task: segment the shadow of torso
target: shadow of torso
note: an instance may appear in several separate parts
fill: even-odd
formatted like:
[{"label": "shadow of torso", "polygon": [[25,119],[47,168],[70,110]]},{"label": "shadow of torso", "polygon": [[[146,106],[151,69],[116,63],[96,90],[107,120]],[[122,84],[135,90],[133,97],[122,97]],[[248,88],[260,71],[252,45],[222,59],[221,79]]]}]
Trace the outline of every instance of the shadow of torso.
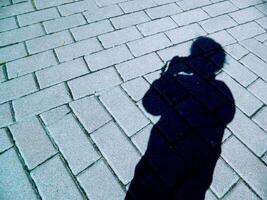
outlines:
[{"label": "shadow of torso", "polygon": [[224,132],[226,126],[233,118],[235,111],[235,104],[231,93],[227,86],[221,81],[215,80],[215,75],[211,78],[204,78],[196,73],[182,73],[186,67],[185,63],[190,64],[192,68],[196,68],[200,65],[207,65],[208,61],[199,59],[193,59],[192,57],[182,58],[175,57],[171,63],[167,71],[163,73],[159,79],[154,82],[143,98],[143,105],[147,112],[153,115],[161,115],[160,120],[153,126],[146,151],[136,167],[134,177],[130,185],[126,198],[138,200],[149,199],[170,199],[193,200],[204,200],[206,192],[212,181],[212,177],[215,165],[221,153],[221,145]]}]

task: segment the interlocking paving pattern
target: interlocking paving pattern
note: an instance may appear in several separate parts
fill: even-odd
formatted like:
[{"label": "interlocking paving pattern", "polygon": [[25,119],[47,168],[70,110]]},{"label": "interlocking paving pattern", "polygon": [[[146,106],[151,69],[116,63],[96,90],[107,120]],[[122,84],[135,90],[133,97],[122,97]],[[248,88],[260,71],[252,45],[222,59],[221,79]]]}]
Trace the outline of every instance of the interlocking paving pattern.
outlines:
[{"label": "interlocking paving pattern", "polygon": [[158,79],[164,63],[176,55],[188,56],[193,41],[199,36],[207,36],[221,44],[226,52],[226,62],[222,71],[218,74],[217,79],[224,81],[231,91],[235,100],[236,112],[233,120],[228,124],[223,140],[221,156],[216,164],[211,185],[205,196],[205,200],[267,200],[267,0],[0,0],[0,199],[21,199],[25,200],[38,199],[112,199],[117,200],[124,199],[134,174],[135,167],[145,152],[152,126],[160,119],[146,112],[142,105],[142,99],[154,80]]}]

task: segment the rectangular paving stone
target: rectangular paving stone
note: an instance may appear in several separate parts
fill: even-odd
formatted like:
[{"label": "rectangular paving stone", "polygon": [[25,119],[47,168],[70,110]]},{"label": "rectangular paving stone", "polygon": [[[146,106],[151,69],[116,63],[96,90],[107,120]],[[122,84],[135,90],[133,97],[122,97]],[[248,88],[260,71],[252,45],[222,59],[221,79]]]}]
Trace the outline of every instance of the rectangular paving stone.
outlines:
[{"label": "rectangular paving stone", "polygon": [[83,0],[85,1],[80,1],[67,4],[59,6],[58,8],[62,16],[72,15],[73,14],[78,13],[89,10],[90,12],[96,9],[97,9],[97,5],[96,5],[95,1],[91,0]]},{"label": "rectangular paving stone", "polygon": [[87,25],[86,25],[71,29],[71,31],[76,41],[77,40],[81,40],[96,36],[105,33],[113,31],[114,29],[111,24],[108,20],[104,20],[95,23],[91,23]]},{"label": "rectangular paving stone", "polygon": [[34,75],[30,74],[19,78],[10,80],[2,83],[0,85],[0,103],[15,99],[33,92],[37,91],[37,87],[33,76]]},{"label": "rectangular paving stone", "polygon": [[84,61],[81,59],[82,58],[67,62],[51,67],[36,72],[36,76],[41,89],[64,81],[89,73],[89,71]]},{"label": "rectangular paving stone", "polygon": [[[87,95],[93,94],[99,91],[110,88],[121,83],[121,81],[119,77],[114,68],[109,68],[96,72],[95,72],[79,78],[77,78],[68,82],[68,84],[75,100],[76,99],[83,97]],[[82,87],[80,86],[84,85],[87,87]]]},{"label": "rectangular paving stone", "polygon": [[146,118],[138,108],[131,100],[120,88],[117,87],[100,95],[100,99],[104,105],[107,109],[112,115],[128,136],[131,136],[138,131],[144,127],[149,123],[148,119]]},{"label": "rectangular paving stone", "polygon": [[26,120],[22,122],[17,123],[11,126],[10,125],[10,129],[16,144],[27,166],[30,170],[34,168],[56,153],[56,151],[53,146],[42,126],[36,117],[34,117]]},{"label": "rectangular paving stone", "polygon": [[99,159],[99,156],[92,145],[89,140],[72,114],[68,114],[58,122],[48,126],[48,129],[59,149],[68,163],[72,171],[75,175],[79,173],[98,159]]},{"label": "rectangular paving stone", "polygon": [[54,48],[61,46],[63,46],[72,42],[73,42],[73,38],[72,40],[70,33],[67,31],[62,31],[64,32],[60,32],[52,34],[37,38],[32,40],[26,41],[26,45],[30,54],[32,54],[40,52]]},{"label": "rectangular paving stone", "polygon": [[267,17],[263,17],[263,18],[257,20],[257,23],[266,30],[267,28]]},{"label": "rectangular paving stone", "polygon": [[114,200],[123,200],[125,197],[125,193],[114,176],[110,170],[102,160],[101,160],[97,162],[91,167],[78,176],[78,180],[83,188],[90,199],[95,200],[103,200],[107,199]]},{"label": "rectangular paving stone", "polygon": [[176,28],[177,26],[175,22],[169,17],[165,17],[167,18],[163,18],[155,20],[145,23],[136,26],[138,27],[138,28],[144,36],[146,36],[161,32]]},{"label": "rectangular paving stone", "polygon": [[119,3],[127,1],[128,0],[108,0],[110,1],[102,0],[96,0],[97,5],[101,7],[107,6],[110,5]]},{"label": "rectangular paving stone", "polygon": [[16,23],[15,17],[9,17],[11,18],[7,18],[0,20],[0,32],[2,32],[14,29],[18,27]]},{"label": "rectangular paving stone", "polygon": [[221,31],[219,31],[215,33],[210,34],[208,37],[214,40],[218,43],[223,47],[224,47],[231,44],[236,43],[236,41],[227,31],[223,30]]},{"label": "rectangular paving stone", "polygon": [[258,75],[260,77],[266,81],[267,81],[267,72],[266,67],[267,69],[267,64],[259,58],[251,53],[247,55],[240,60],[241,62],[242,63],[252,71]]},{"label": "rectangular paving stone", "polygon": [[47,33],[52,33],[67,29],[82,25],[86,23],[86,21],[82,15],[83,14],[75,14],[70,16],[58,18],[54,20],[47,21],[43,23],[45,29]]},{"label": "rectangular paving stone", "polygon": [[263,2],[260,0],[230,0],[233,4],[240,8],[244,8],[247,7],[261,3]]},{"label": "rectangular paving stone", "polygon": [[159,34],[146,37],[139,40],[133,41],[128,43],[128,45],[131,51],[134,55],[134,56],[138,56],[137,57],[145,54],[150,53],[157,50],[163,49],[171,45],[171,43],[167,37],[162,33],[159,33]]},{"label": "rectangular paving stone", "polygon": [[150,124],[149,125],[133,136],[131,139],[138,149],[142,154],[143,155],[144,155],[147,149],[147,147],[149,140],[150,136],[153,126],[154,125]]},{"label": "rectangular paving stone", "polygon": [[213,192],[212,193],[210,189],[208,189],[205,194],[205,200],[218,200],[218,199]]},{"label": "rectangular paving stone", "polygon": [[64,105],[57,107],[40,114],[42,120],[46,126],[48,126],[52,124],[56,123],[66,116],[66,115],[70,113],[71,111],[69,107],[65,105]]},{"label": "rectangular paving stone", "polygon": [[1,104],[0,107],[0,127],[4,127],[13,123],[12,112],[11,113],[11,108],[9,104],[10,103],[3,103],[5,104]]},{"label": "rectangular paving stone", "polygon": [[226,162],[230,164],[232,168],[234,168],[237,173],[243,178],[262,199],[266,199],[267,197],[266,195],[267,179],[266,177],[267,171],[266,165],[265,165],[246,148],[243,144],[239,142],[236,138],[232,137],[231,139],[227,140],[227,142],[223,144],[222,149],[222,155]]},{"label": "rectangular paving stone", "polygon": [[267,83],[261,79],[256,80],[253,84],[251,84],[248,88],[248,90],[261,100],[263,102],[266,104],[267,104],[267,92],[266,94],[267,88]]},{"label": "rectangular paving stone", "polygon": [[5,129],[0,129],[0,153],[1,153],[6,150],[12,147],[13,145],[10,140],[7,134],[7,130]]},{"label": "rectangular paving stone", "polygon": [[259,10],[266,15],[267,14],[266,7],[267,3],[262,3],[264,4],[260,4],[256,6],[255,7]]},{"label": "rectangular paving stone", "polygon": [[244,88],[228,75],[225,73],[220,73],[217,77],[217,79],[221,80],[226,83],[226,84],[229,88],[231,91],[235,101],[236,106],[238,107],[245,113],[249,116],[253,115],[262,105],[262,102]]},{"label": "rectangular paving stone", "polygon": [[181,0],[183,1],[179,1],[177,2],[180,7],[184,10],[188,10],[193,9],[199,7],[201,7],[212,3],[208,0],[191,0],[189,1],[185,0]]},{"label": "rectangular paving stone", "polygon": [[0,2],[0,6],[7,6],[11,4],[10,0],[3,0]]},{"label": "rectangular paving stone", "polygon": [[0,33],[0,46],[4,46],[20,42],[34,38],[44,35],[44,32],[40,24],[35,24],[37,25],[33,25],[12,30],[6,32]]},{"label": "rectangular paving stone", "polygon": [[70,97],[65,86],[63,84],[59,84],[59,85],[54,86],[40,91],[24,97],[17,100],[13,101],[13,105],[15,113],[16,119],[20,120],[25,117],[31,116],[37,114],[66,103],[70,101]]},{"label": "rectangular paving stone", "polygon": [[223,15],[221,16],[220,16],[208,19],[199,23],[204,30],[209,33],[212,33],[221,30],[229,28],[237,25],[237,23],[231,18],[227,15]]},{"label": "rectangular paving stone", "polygon": [[241,59],[243,57],[249,53],[249,51],[239,44],[238,43],[230,45],[225,48],[225,51],[229,54],[234,58],[237,60]]},{"label": "rectangular paving stone", "polygon": [[250,23],[243,24],[227,30],[233,37],[239,41],[247,39],[263,33],[265,32],[259,25],[254,22],[248,22]]},{"label": "rectangular paving stone", "polygon": [[51,7],[58,6],[62,4],[73,2],[73,0],[52,0],[54,1],[48,0],[35,0],[35,4],[37,8],[37,9],[41,9]]},{"label": "rectangular paving stone", "polygon": [[154,1],[152,0],[132,0],[134,1],[130,1],[124,2],[119,4],[122,9],[125,13],[128,13],[137,11],[152,7],[156,5]]},{"label": "rectangular paving stone", "polygon": [[85,59],[90,69],[90,70],[94,71],[105,68],[109,66],[123,62],[132,58],[134,58],[133,57],[128,49],[125,45],[120,45],[122,46],[119,46],[105,50],[95,53],[85,57]]},{"label": "rectangular paving stone", "polygon": [[106,48],[114,47],[115,46],[131,41],[141,38],[142,38],[142,36],[140,32],[135,28],[137,27],[128,27],[130,28],[121,29],[113,32],[107,33],[103,35],[98,36],[99,39],[102,45]]},{"label": "rectangular paving stone", "polygon": [[253,120],[262,128],[267,132],[267,107],[263,107],[261,110],[256,113],[257,114],[253,116]]},{"label": "rectangular paving stone", "polygon": [[244,8],[246,9],[239,10],[230,14],[230,15],[234,20],[240,24],[247,22],[252,21],[259,18],[264,16],[263,13],[262,13],[254,7],[250,7],[248,8]]},{"label": "rectangular paving stone", "polygon": [[59,156],[55,156],[43,164],[32,171],[31,174],[32,177],[37,186],[40,196],[44,199],[53,199],[64,200],[69,199],[82,200],[83,198],[77,187],[74,182],[69,173],[65,167]]},{"label": "rectangular paving stone", "polygon": [[0,184],[1,190],[1,198],[6,199],[18,199],[19,197],[22,199],[29,199],[33,200],[38,199],[30,182],[16,153],[14,149],[15,148],[12,148],[0,155],[0,174],[1,180]]},{"label": "rectangular paving stone", "polygon": [[0,63],[4,63],[5,62],[10,61],[23,57],[27,55],[26,48],[25,50],[24,44],[20,43],[18,44],[17,44],[9,46],[2,48],[0,48]]},{"label": "rectangular paving stone", "polygon": [[92,38],[90,39],[89,39],[73,43],[72,44],[57,48],[55,51],[58,58],[60,62],[68,61],[73,59],[79,57],[93,53],[98,51],[102,49],[102,47],[99,42],[96,38]]},{"label": "rectangular paving stone", "polygon": [[260,42],[265,42],[267,39],[267,33],[263,33],[263,34],[257,36],[254,38]]},{"label": "rectangular paving stone", "polygon": [[110,20],[116,29],[124,28],[130,26],[138,24],[149,21],[150,20],[149,18],[144,11],[138,11],[140,12],[136,12],[128,14],[127,14],[117,17],[111,18]]},{"label": "rectangular paving stone", "polygon": [[20,26],[24,26],[40,22],[56,18],[60,17],[60,16],[56,8],[51,8],[43,10],[42,10],[29,13],[17,16],[18,20]]},{"label": "rectangular paving stone", "polygon": [[102,20],[121,15],[123,14],[122,10],[116,5],[111,5],[106,7],[94,9],[93,11],[89,11],[84,13],[84,15],[89,23]]},{"label": "rectangular paving stone", "polygon": [[1,8],[0,19],[12,16],[21,14],[29,12],[34,11],[34,7],[32,6],[31,2],[24,2],[26,3],[16,4],[4,7]]},{"label": "rectangular paving stone", "polygon": [[9,78],[15,78],[32,72],[37,71],[44,68],[49,67],[53,65],[57,64],[57,62],[55,56],[52,51],[46,51],[46,52],[38,54],[37,54],[23,58],[10,62],[6,63],[6,67],[7,73]]},{"label": "rectangular paving stone", "polygon": [[81,123],[89,133],[91,133],[112,119],[111,117],[100,103],[93,97],[86,97],[72,102],[71,101],[70,106],[75,114],[78,118]]},{"label": "rectangular paving stone", "polygon": [[213,17],[227,13],[232,12],[238,9],[237,7],[233,5],[230,1],[225,1],[221,2],[203,7],[203,8],[209,15]]},{"label": "rectangular paving stone", "polygon": [[0,83],[6,81],[6,77],[5,72],[4,65],[0,65]]},{"label": "rectangular paving stone", "polygon": [[196,38],[196,37],[206,35],[205,31],[197,24],[191,24],[193,25],[189,25],[172,30],[166,32],[167,35],[170,39],[173,44],[177,44],[180,43]]},{"label": "rectangular paving stone", "polygon": [[139,160],[140,156],[132,145],[127,138],[115,124],[114,122],[111,122],[91,134],[91,136],[103,155],[107,160],[109,164],[121,181],[125,184],[130,182],[134,175],[135,167]]},{"label": "rectangular paving stone", "polygon": [[124,81],[130,80],[130,79],[141,76],[159,69],[163,66],[163,64],[159,57],[154,53],[153,53],[133,59],[129,61],[116,65],[116,68]]},{"label": "rectangular paving stone", "polygon": [[176,15],[173,15],[172,17],[176,23],[180,26],[186,25],[192,23],[201,21],[206,19],[209,18],[208,14],[201,9],[199,8],[197,9],[196,9],[185,12],[180,13]]},{"label": "rectangular paving stone", "polygon": [[172,4],[168,4],[160,6],[159,6],[152,8],[147,9],[146,12],[150,17],[150,18],[155,19],[164,17],[176,14],[182,12],[181,8],[176,4],[174,3],[170,3]]}]

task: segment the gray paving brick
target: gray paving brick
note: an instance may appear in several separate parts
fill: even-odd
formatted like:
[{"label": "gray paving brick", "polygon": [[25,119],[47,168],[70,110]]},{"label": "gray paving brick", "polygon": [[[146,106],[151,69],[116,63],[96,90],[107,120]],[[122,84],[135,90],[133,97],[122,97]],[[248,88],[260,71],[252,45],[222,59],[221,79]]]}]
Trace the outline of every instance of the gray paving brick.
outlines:
[{"label": "gray paving brick", "polygon": [[31,2],[24,2],[26,3],[16,4],[12,5],[1,8],[0,19],[12,16],[21,14],[29,12],[34,11],[34,7],[32,6]]},{"label": "gray paving brick", "polygon": [[220,16],[205,20],[205,21],[199,23],[203,28],[203,29],[209,33],[212,33],[221,30],[229,28],[237,25],[237,23],[231,18],[227,15],[223,15],[221,16]]},{"label": "gray paving brick", "polygon": [[91,133],[112,119],[111,117],[100,103],[93,97],[86,97],[72,102],[71,101],[70,106],[75,114],[88,132]]},{"label": "gray paving brick", "polygon": [[154,125],[150,124],[131,138],[133,142],[141,153],[143,154],[141,155],[144,155],[147,149],[147,147],[149,140],[150,136],[153,126]]},{"label": "gray paving brick", "polygon": [[149,18],[155,19],[164,17],[176,14],[182,12],[181,8],[174,3],[169,4],[160,6],[159,6],[152,8],[146,10],[146,13],[151,17]]},{"label": "gray paving brick", "polygon": [[230,0],[233,4],[240,8],[243,8],[247,7],[261,3],[263,2],[260,0]]},{"label": "gray paving brick", "polygon": [[68,61],[78,57],[84,56],[98,51],[102,49],[102,48],[99,42],[96,38],[93,38],[89,39],[77,42],[72,44],[57,48],[55,51],[58,58],[60,62]]},{"label": "gray paving brick", "polygon": [[[99,91],[110,88],[121,83],[121,81],[114,68],[107,68],[109,69],[105,69],[98,72],[92,73],[82,77],[74,79],[74,80],[68,82],[68,84],[70,88],[73,95],[74,99],[77,99],[83,97],[87,95],[93,94]],[[81,87],[82,85],[86,85],[86,87]]]},{"label": "gray paving brick", "polygon": [[100,100],[102,101],[104,105],[107,109],[112,115],[125,132],[128,136],[131,136],[138,131],[147,125],[149,122],[138,108],[130,99],[121,89],[117,87],[117,88],[114,89],[101,94],[100,96]]},{"label": "gray paving brick", "polygon": [[70,35],[69,32],[65,31],[61,32],[55,33],[54,34],[48,35],[42,37],[27,41],[26,42],[27,47],[30,54],[32,54],[44,51],[50,49],[65,45],[71,43],[73,40]]},{"label": "gray paving brick", "polygon": [[58,7],[59,11],[60,11],[61,15],[65,16],[70,15],[77,13],[78,13],[89,10],[91,12],[95,9],[97,9],[97,6],[94,0],[86,0],[82,1],[74,2],[73,3],[62,5]]},{"label": "gray paving brick", "polygon": [[[196,38],[196,37],[206,35],[205,31],[197,24],[193,24],[191,25],[190,25],[182,27],[166,32],[167,36],[169,37],[172,42],[172,43],[176,44],[180,43]],[[179,36],[179,37],[176,36],[180,35]]]},{"label": "gray paving brick", "polygon": [[58,6],[62,4],[73,2],[73,0],[52,0],[54,1],[48,0],[35,0],[35,4],[37,8],[37,9],[41,9],[55,6]]},{"label": "gray paving brick", "polygon": [[262,158],[263,162],[265,162],[267,165],[267,154],[265,154]]},{"label": "gray paving brick", "polygon": [[155,53],[154,53],[139,57],[129,61],[116,65],[116,68],[124,81],[130,80],[130,79],[144,75],[150,72],[152,72],[161,68],[163,65],[162,61],[159,58]]},{"label": "gray paving brick", "polygon": [[3,63],[9,61],[15,60],[15,59],[23,57],[27,55],[27,53],[23,44],[21,43],[19,44],[17,44],[3,48],[0,48],[0,63]]},{"label": "gray paving brick", "polygon": [[205,200],[218,200],[218,198],[214,195],[216,194],[212,193],[210,189],[206,191],[205,196]]},{"label": "gray paving brick", "polygon": [[86,21],[82,15],[80,14],[75,14],[70,16],[64,17],[62,17],[57,19],[44,22],[43,24],[47,33],[52,33],[67,29],[82,25],[86,23]]},{"label": "gray paving brick", "polygon": [[110,20],[116,29],[124,28],[130,26],[138,24],[149,21],[150,20],[148,16],[146,15],[144,11],[138,11],[140,12],[136,12],[128,14],[123,15],[118,17],[112,18]]},{"label": "gray paving brick", "polygon": [[239,44],[238,43],[230,45],[225,48],[225,51],[229,54],[234,58],[237,60],[241,59],[243,57],[249,53],[250,52]]},{"label": "gray paving brick", "polygon": [[7,134],[7,130],[5,129],[0,129],[0,153],[1,153],[9,148],[13,146]]},{"label": "gray paving brick", "polygon": [[78,123],[75,119],[72,114],[68,114],[58,122],[53,124],[48,127],[50,133],[70,167],[74,174],[77,174],[96,161],[99,157],[98,153],[94,149],[93,145],[90,142],[85,134],[80,127]]},{"label": "gray paving brick", "polygon": [[0,2],[0,6],[7,6],[11,4],[10,0],[3,0]]},{"label": "gray paving brick", "polygon": [[122,3],[119,4],[121,8],[122,8],[125,13],[128,13],[137,11],[152,7],[156,5],[154,1],[152,0],[132,0],[134,1],[129,1]]},{"label": "gray paving brick", "polygon": [[5,70],[4,69],[4,65],[0,65],[0,83],[5,81],[6,79]]},{"label": "gray paving brick", "polygon": [[142,34],[146,36],[161,32],[176,28],[177,26],[173,20],[169,17],[164,17],[166,18],[163,18],[155,20],[145,23],[138,25],[137,26],[139,30],[140,30]]},{"label": "gray paving brick", "polygon": [[127,1],[128,0],[108,0],[110,1],[102,0],[96,0],[97,5],[101,6],[99,7],[109,6],[110,5],[119,3]]},{"label": "gray paving brick", "polygon": [[188,10],[204,6],[212,3],[208,0],[192,0],[190,1],[184,0],[180,1],[177,2],[180,7],[184,10]]},{"label": "gray paving brick", "polygon": [[240,24],[247,22],[252,21],[259,18],[264,16],[263,14],[254,7],[250,7],[248,8],[244,8],[246,9],[239,10],[230,14],[230,15],[234,20]]},{"label": "gray paving brick", "polygon": [[78,180],[83,188],[90,199],[95,200],[104,200],[108,199],[113,200],[123,200],[125,196],[125,194],[118,182],[114,176],[109,169],[102,160],[99,161],[95,163],[95,164],[80,175],[78,176]]},{"label": "gray paving brick", "polygon": [[109,6],[101,8],[95,9],[92,11],[85,12],[84,15],[89,23],[96,21],[98,21],[109,18],[117,16],[124,14],[123,13],[119,7],[120,6],[114,5],[110,6]]},{"label": "gray paving brick", "polygon": [[267,83],[260,79],[256,80],[253,84],[248,87],[248,90],[252,93],[262,101],[266,104],[267,104],[267,92],[266,94],[267,88]]},{"label": "gray paving brick", "polygon": [[63,164],[59,156],[55,156],[31,172],[31,175],[37,186],[39,192],[42,199],[53,199],[64,200],[69,199],[82,200],[83,198],[74,182],[71,177],[69,173]]},{"label": "gray paving brick", "polygon": [[40,36],[44,35],[44,31],[42,29],[40,24],[36,24],[36,25],[29,26],[17,29],[11,30],[6,32],[0,33],[0,46],[4,46],[20,42]]},{"label": "gray paving brick", "polygon": [[137,152],[133,146],[126,137],[121,131],[115,124],[114,122],[110,122],[110,123],[99,129],[90,135],[100,150],[103,155],[107,160],[109,164],[121,181],[125,184],[129,183],[129,181],[133,178],[134,174],[135,167],[140,158],[139,154]]},{"label": "gray paving brick", "polygon": [[78,59],[71,61],[67,62],[51,67],[36,72],[37,79],[40,86],[40,88],[44,88],[67,80],[89,73],[89,71],[83,59]]},{"label": "gray paving brick", "polygon": [[138,101],[142,99],[145,94],[148,90],[150,86],[151,85],[142,78],[143,77],[139,77],[137,78],[132,80],[124,83],[122,85],[123,88],[127,93],[134,101]]},{"label": "gray paving brick", "polygon": [[48,20],[53,19],[59,17],[59,14],[56,8],[50,8],[48,9],[42,10],[29,13],[21,15],[18,16],[18,21],[21,27],[22,26],[28,25],[32,24]]},{"label": "gray paving brick", "polygon": [[66,115],[71,112],[71,111],[68,106],[64,105],[60,106],[56,108],[50,110],[40,114],[40,115],[42,119],[42,120],[46,126],[48,126],[54,123],[56,123],[62,119]]},{"label": "gray paving brick", "polygon": [[224,47],[224,46],[232,44],[236,42],[236,41],[227,31],[223,30],[215,33],[211,33],[213,34],[208,35],[208,37],[214,40],[222,46]]},{"label": "gray paving brick", "polygon": [[16,144],[26,164],[29,169],[33,169],[34,168],[56,153],[56,151],[53,146],[46,133],[40,123],[36,117],[34,117],[26,120],[22,122],[14,124],[15,125],[10,126],[10,129]]},{"label": "gray paving brick", "polygon": [[112,48],[96,53],[90,55],[85,57],[85,59],[90,69],[90,70],[94,71],[105,68],[109,66],[123,62],[132,58],[134,58],[133,57],[130,52],[125,45],[120,45],[122,46],[119,46]]},{"label": "gray paving brick", "polygon": [[252,71],[256,73],[259,76],[266,81],[267,81],[267,74],[266,67],[267,69],[267,64],[260,59],[254,55],[253,54],[249,54],[247,55],[241,59],[241,62],[246,66]]},{"label": "gray paving brick", "polygon": [[1,103],[18,98],[19,97],[26,95],[33,92],[37,91],[37,87],[35,83],[34,77],[32,75],[28,75],[15,79],[14,79],[4,82],[0,84],[0,103]]},{"label": "gray paving brick", "polygon": [[56,58],[55,57],[52,51],[48,51],[43,53],[37,54],[23,58],[10,62],[7,63],[6,66],[7,73],[9,78],[15,78],[26,74],[31,73],[50,66],[57,64]]},{"label": "gray paving brick", "polygon": [[4,103],[6,104],[1,104],[0,107],[0,127],[4,127],[8,125],[13,123],[13,120],[11,110],[9,103]]},{"label": "gray paving brick", "polygon": [[[226,162],[230,164],[235,170],[253,189],[261,198],[266,199],[266,189],[267,185],[266,181],[267,181],[266,175],[267,173],[267,169],[265,165],[246,148],[243,144],[239,142],[236,138],[232,137],[231,139],[227,140],[227,142],[223,144],[222,149],[222,155]],[[266,147],[266,142],[265,145]]]},{"label": "gray paving brick", "polygon": [[138,39],[142,37],[142,36],[138,30],[134,27],[130,27],[128,28],[122,29],[109,33],[107,33],[98,37],[104,47],[107,48],[113,47],[124,43]]},{"label": "gray paving brick", "polygon": [[264,28],[266,31],[267,27],[267,17],[264,17],[258,20],[257,21],[258,24],[260,24],[260,26]]},{"label": "gray paving brick", "polygon": [[253,120],[261,127],[267,132],[267,107],[263,107],[260,111],[257,112],[255,116],[253,116]]},{"label": "gray paving brick", "polygon": [[262,102],[260,101],[254,96],[228,75],[225,73],[220,73],[217,77],[217,79],[224,81],[227,85],[231,91],[234,97],[235,103],[241,110],[249,116],[250,116],[254,113],[262,106]]},{"label": "gray paving brick", "polygon": [[18,27],[16,23],[16,21],[14,17],[9,17],[11,18],[8,18],[0,20],[0,32],[6,31],[14,29]]},{"label": "gray paving brick", "polygon": [[136,41],[130,42],[128,44],[129,47],[134,56],[140,56],[145,54],[150,53],[157,50],[163,49],[171,45],[171,44],[168,38],[162,33],[161,32],[160,34],[149,36]]},{"label": "gray paving brick", "polygon": [[227,13],[232,12],[238,9],[237,7],[233,5],[230,1],[225,1],[221,2],[204,7],[203,8],[209,15],[213,17]]},{"label": "gray paving brick", "polygon": [[236,173],[232,170],[224,160],[220,158],[217,162],[213,173],[213,179],[212,183],[210,187],[216,194],[219,198],[220,198],[227,193],[229,189],[237,182],[239,178]]},{"label": "gray paving brick", "polygon": [[230,191],[231,192],[227,194],[223,200],[230,200],[243,199],[256,200],[260,200],[254,193],[243,181],[241,181]]},{"label": "gray paving brick", "polygon": [[223,70],[226,72],[236,80],[242,85],[245,87],[246,87],[250,84],[257,79],[257,75],[256,75],[249,70],[245,66],[241,64],[237,61],[229,56],[227,56],[227,60],[225,65],[224,66]]},{"label": "gray paving brick", "polygon": [[75,40],[81,40],[85,39],[106,33],[114,30],[114,29],[111,25],[111,24],[108,20],[104,20],[99,22],[93,23],[89,23],[91,24],[86,25],[71,29],[71,31],[74,36]]},{"label": "gray paving brick", "polygon": [[172,16],[172,17],[179,26],[187,25],[188,24],[201,21],[205,19],[209,18],[209,17],[206,12],[205,13],[202,9],[198,8],[198,9],[191,10],[186,12],[183,12],[179,14]]},{"label": "gray paving brick", "polygon": [[266,15],[267,13],[266,9],[267,3],[262,3],[264,4],[257,5],[256,8]]},{"label": "gray paving brick", "polygon": [[263,33],[265,32],[259,25],[254,22],[248,22],[250,23],[243,24],[230,29],[228,29],[228,31],[233,37],[239,41],[247,39]]},{"label": "gray paving brick", "polygon": [[35,200],[39,199],[36,196],[34,191],[24,170],[14,149],[15,148],[13,148],[9,150],[0,155],[0,174],[1,180],[0,184],[1,190],[1,198],[4,199],[16,199],[20,200],[27,199]]},{"label": "gray paving brick", "polygon": [[20,120],[25,117],[31,116],[37,114],[66,103],[70,101],[70,98],[68,93],[64,85],[60,84],[40,91],[24,97],[17,100],[13,101],[13,105],[15,113],[16,119]]}]

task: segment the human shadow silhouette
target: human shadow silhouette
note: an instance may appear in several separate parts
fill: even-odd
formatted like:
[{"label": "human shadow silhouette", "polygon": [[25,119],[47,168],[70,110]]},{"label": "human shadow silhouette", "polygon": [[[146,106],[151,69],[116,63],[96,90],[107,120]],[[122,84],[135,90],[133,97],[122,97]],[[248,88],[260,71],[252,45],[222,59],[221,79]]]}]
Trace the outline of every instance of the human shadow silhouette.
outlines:
[{"label": "human shadow silhouette", "polygon": [[193,43],[191,49],[191,55],[187,57],[181,57],[175,56],[162,70],[160,78],[154,81],[152,85],[145,95],[142,101],[144,107],[148,113],[156,116],[161,115],[160,120],[153,126],[146,151],[136,167],[134,177],[130,185],[125,199],[143,200],[146,199],[156,199],[199,200],[204,200],[206,192],[212,181],[212,177],[215,165],[221,153],[221,145],[225,127],[233,118],[235,111],[235,104],[231,92],[224,82],[215,79],[216,73],[223,67],[225,60],[225,54],[223,49],[220,44],[209,38],[205,37],[199,37]]}]

